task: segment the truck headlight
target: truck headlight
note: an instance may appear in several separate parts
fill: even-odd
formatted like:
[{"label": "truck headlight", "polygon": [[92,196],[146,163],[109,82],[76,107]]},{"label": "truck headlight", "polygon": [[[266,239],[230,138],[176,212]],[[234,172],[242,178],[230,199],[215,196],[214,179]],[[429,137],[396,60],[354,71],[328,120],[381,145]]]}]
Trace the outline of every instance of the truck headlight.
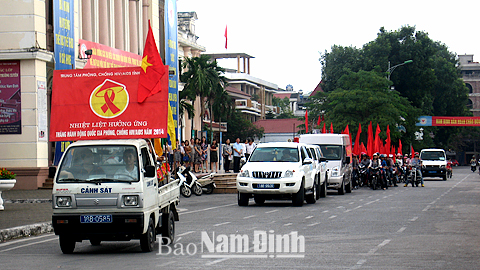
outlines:
[{"label": "truck headlight", "polygon": [[126,206],[138,206],[138,203],[139,199],[138,195],[127,195],[123,196],[123,205]]},{"label": "truck headlight", "polygon": [[60,196],[56,197],[56,203],[57,207],[71,207],[72,203],[72,200],[70,196]]},{"label": "truck headlight", "polygon": [[248,170],[244,170],[240,172],[239,177],[249,177],[249,171]]},{"label": "truck headlight", "polygon": [[334,177],[340,176],[340,171],[338,166],[334,167],[333,166],[331,176]]},{"label": "truck headlight", "polygon": [[293,171],[289,170],[287,170],[284,175],[285,178],[289,178],[293,177]]}]

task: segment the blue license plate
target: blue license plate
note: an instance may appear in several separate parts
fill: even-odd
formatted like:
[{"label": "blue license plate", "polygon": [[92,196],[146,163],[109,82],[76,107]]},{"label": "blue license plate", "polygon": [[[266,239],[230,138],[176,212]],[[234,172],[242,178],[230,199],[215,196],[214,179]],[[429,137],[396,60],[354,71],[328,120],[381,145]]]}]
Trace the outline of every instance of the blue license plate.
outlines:
[{"label": "blue license plate", "polygon": [[257,188],[262,189],[272,189],[274,188],[274,184],[257,184]]},{"label": "blue license plate", "polygon": [[81,215],[80,218],[81,223],[112,223],[112,215]]},{"label": "blue license plate", "polygon": [[429,171],[429,173],[433,173],[433,174],[438,172],[436,171]]}]

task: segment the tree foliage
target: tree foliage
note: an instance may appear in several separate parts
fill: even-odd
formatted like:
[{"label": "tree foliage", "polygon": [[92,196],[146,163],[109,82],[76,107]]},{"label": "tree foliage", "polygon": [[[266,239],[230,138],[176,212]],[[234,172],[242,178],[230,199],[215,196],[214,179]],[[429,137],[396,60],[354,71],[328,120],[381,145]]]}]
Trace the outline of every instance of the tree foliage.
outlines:
[{"label": "tree foliage", "polygon": [[264,133],[263,128],[259,128],[249,121],[245,119],[241,112],[234,110],[230,116],[227,120],[227,132],[224,138],[225,141],[228,137],[233,143],[236,138],[240,138],[242,142],[247,138],[255,138],[253,137],[262,138]]},{"label": "tree foliage", "polygon": [[[360,49],[352,47],[333,46],[330,52],[326,52],[321,55],[323,90],[330,94],[318,98],[328,98],[331,105],[336,104],[340,107],[352,109],[351,105],[342,105],[338,102],[333,104],[332,98],[343,98],[337,93],[332,93],[341,90],[356,102],[356,112],[366,110],[365,103],[371,102],[371,98],[378,100],[384,99],[382,95],[372,97],[368,88],[391,87],[380,79],[387,77],[388,68],[403,63],[408,60],[414,61],[406,65],[399,66],[391,72],[390,83],[395,88],[394,92],[407,99],[416,109],[414,115],[418,112],[423,115],[442,116],[466,116],[470,114],[466,107],[468,96],[468,91],[461,77],[455,54],[448,51],[448,47],[444,44],[430,39],[427,32],[417,31],[411,26],[405,26],[395,31],[388,31],[381,27],[376,39],[366,44]],[[428,134],[433,133],[421,142],[415,142],[419,147],[430,146],[445,147],[458,129],[447,127],[439,127],[437,128],[428,128]],[[402,135],[402,142],[413,141],[413,134],[418,128],[414,126],[416,119],[407,119],[407,133]],[[354,88],[345,88],[345,82],[359,79],[358,75],[364,79],[368,79],[368,84],[363,83]],[[363,118],[372,113],[377,115],[383,111],[391,111],[387,104],[380,103],[377,111],[360,112]],[[365,74],[359,71],[372,71],[378,74],[378,80],[374,80]],[[349,91],[354,91],[363,97],[355,99],[354,95]],[[352,104],[354,103],[344,98],[343,101]],[[401,101],[394,95],[395,102]],[[338,119],[344,119],[337,112]],[[400,102],[399,106],[404,106]]]}]

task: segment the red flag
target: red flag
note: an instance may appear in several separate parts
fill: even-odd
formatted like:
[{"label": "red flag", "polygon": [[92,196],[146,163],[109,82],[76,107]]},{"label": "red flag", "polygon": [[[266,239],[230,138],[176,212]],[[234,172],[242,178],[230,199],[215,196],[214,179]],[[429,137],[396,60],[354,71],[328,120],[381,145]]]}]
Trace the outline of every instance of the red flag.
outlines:
[{"label": "red flag", "polygon": [[347,123],[345,130],[341,133],[346,134],[349,136],[350,145],[351,146],[347,147],[346,151],[347,149],[347,155],[351,155],[352,151],[352,143],[351,136],[349,132],[349,128]]},{"label": "red flag", "polygon": [[381,150],[382,142],[379,136],[379,135],[381,131],[381,130],[377,122],[377,126],[375,134],[374,148],[374,152],[380,152]]},{"label": "red flag", "polygon": [[388,152],[387,154],[390,154],[391,152],[391,143],[390,132],[389,125],[387,125],[387,131],[386,129],[387,138],[385,142],[386,142],[386,147],[385,147]]},{"label": "red flag", "polygon": [[361,133],[361,124],[359,124],[359,129],[358,127],[357,135],[355,141],[354,149],[353,151],[356,155],[360,155],[361,151],[359,143],[359,141]]},{"label": "red flag", "polygon": [[398,153],[401,153],[399,154],[403,155],[402,148],[402,143],[400,139],[399,140]]},{"label": "red flag", "polygon": [[317,126],[321,126],[320,125],[322,121],[321,115],[319,115],[317,122]]},{"label": "red flag", "polygon": [[324,122],[323,124],[322,133],[327,133],[326,130],[326,123]]},{"label": "red flag", "polygon": [[412,159],[414,157],[414,153],[415,153],[413,146],[411,144],[411,153]]},{"label": "red flag", "polygon": [[367,150],[363,142],[361,144],[361,152],[367,153]]},{"label": "red flag", "polygon": [[225,49],[227,49],[227,40],[228,42],[227,33],[227,26],[226,24],[225,31],[225,35],[224,33],[225,41]]},{"label": "red flag", "polygon": [[145,44],[143,56],[139,81],[137,98],[139,103],[141,103],[148,97],[157,93],[161,91],[161,90],[168,91],[168,89],[162,89],[160,81],[164,75],[168,77],[168,69],[166,69],[163,63],[158,50],[156,44],[150,24],[149,20],[149,28]]},{"label": "red flag", "polygon": [[331,133],[333,134],[334,132],[333,128],[333,124],[331,121],[330,132]]},{"label": "red flag", "polygon": [[308,133],[308,112],[306,109],[305,116],[305,121],[306,133]]},{"label": "red flag", "polygon": [[368,152],[367,152],[369,157],[371,158],[373,157],[374,149],[374,141],[373,137],[372,122],[370,121],[368,128],[368,135],[367,148]]}]

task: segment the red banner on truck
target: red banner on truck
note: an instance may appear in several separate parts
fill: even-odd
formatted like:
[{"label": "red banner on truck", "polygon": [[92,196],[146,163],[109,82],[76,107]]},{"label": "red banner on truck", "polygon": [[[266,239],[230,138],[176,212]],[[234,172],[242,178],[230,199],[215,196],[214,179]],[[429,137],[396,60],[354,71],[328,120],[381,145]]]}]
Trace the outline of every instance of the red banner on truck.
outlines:
[{"label": "red banner on truck", "polygon": [[111,139],[160,138],[167,138],[167,133],[168,91],[163,91],[148,98],[141,104],[137,102],[137,95],[138,83],[141,67],[131,67],[128,68],[94,69],[80,70],[55,70],[53,82],[50,130],[50,141],[65,141]]}]

